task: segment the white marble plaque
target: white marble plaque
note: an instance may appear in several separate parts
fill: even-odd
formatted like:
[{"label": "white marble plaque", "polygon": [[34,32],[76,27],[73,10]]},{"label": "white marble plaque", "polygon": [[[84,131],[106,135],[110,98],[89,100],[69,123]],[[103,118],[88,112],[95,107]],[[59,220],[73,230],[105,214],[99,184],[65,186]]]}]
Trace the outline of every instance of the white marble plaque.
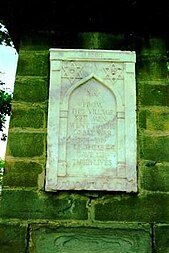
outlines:
[{"label": "white marble plaque", "polygon": [[50,83],[48,115],[47,144],[46,180],[45,191],[69,190],[97,190],[116,191],[137,192],[136,153],[136,98],[135,75],[135,52],[127,51],[99,50],[75,49],[50,49]]}]

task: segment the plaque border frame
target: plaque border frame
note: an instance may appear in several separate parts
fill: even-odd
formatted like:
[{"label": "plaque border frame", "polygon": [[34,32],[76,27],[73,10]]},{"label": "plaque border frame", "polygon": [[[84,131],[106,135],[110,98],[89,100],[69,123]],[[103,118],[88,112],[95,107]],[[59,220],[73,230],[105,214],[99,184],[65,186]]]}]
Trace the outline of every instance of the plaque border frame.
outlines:
[{"label": "plaque border frame", "polygon": [[[46,168],[45,191],[54,192],[60,190],[88,190],[137,192],[137,172],[136,168],[137,162],[137,137],[136,114],[136,92],[135,69],[136,55],[134,51],[106,50],[74,49],[60,49],[50,48],[50,75],[49,98],[48,114],[47,133],[47,155]],[[125,140],[118,140],[124,142],[125,150],[125,162],[120,156],[124,150],[118,150],[118,177],[113,177],[104,181],[103,179],[98,177],[95,182],[94,180],[83,181],[83,175],[76,178],[69,178],[66,174],[66,162],[65,158],[66,133],[67,117],[68,111],[66,99],[62,104],[62,108],[60,107],[61,71],[62,61],[80,61],[78,60],[96,62],[98,61],[115,63],[120,62],[124,64],[124,95],[125,105],[124,107],[123,102],[117,91],[113,87],[113,93],[115,92],[116,97],[119,101],[117,110],[118,128],[125,130]],[[98,77],[95,73],[91,73],[91,74],[74,83],[68,91],[65,98],[67,98],[75,88],[82,83],[93,78],[107,87],[111,90],[111,87],[103,80]],[[59,136],[61,135],[65,143],[62,147],[62,158],[59,157]],[[59,131],[61,123],[63,127],[61,133]],[[121,138],[119,133],[117,138]]]}]

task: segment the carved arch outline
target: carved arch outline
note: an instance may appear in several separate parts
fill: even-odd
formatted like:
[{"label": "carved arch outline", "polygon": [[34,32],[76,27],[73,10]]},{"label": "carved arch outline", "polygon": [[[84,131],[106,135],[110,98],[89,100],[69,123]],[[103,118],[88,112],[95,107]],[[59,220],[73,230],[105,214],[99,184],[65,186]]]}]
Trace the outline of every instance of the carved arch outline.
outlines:
[{"label": "carved arch outline", "polygon": [[63,102],[63,106],[64,108],[68,108],[68,102],[69,98],[73,91],[81,85],[82,85],[88,81],[92,79],[94,79],[98,82],[100,83],[111,91],[115,97],[117,104],[117,111],[124,111],[124,107],[122,101],[122,99],[118,91],[114,86],[112,90],[112,88],[110,84],[106,83],[101,79],[97,77],[94,73],[93,73],[88,76],[73,84],[67,91],[64,97]]}]

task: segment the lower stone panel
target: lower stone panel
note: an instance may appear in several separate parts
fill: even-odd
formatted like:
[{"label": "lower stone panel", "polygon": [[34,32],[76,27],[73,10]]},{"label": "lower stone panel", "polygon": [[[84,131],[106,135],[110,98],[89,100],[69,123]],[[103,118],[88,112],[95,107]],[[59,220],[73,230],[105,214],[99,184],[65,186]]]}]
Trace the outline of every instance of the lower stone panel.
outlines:
[{"label": "lower stone panel", "polygon": [[30,253],[94,253],[145,253],[151,252],[151,236],[150,229],[149,225],[139,226],[141,225],[137,225],[132,227],[118,226],[114,226],[110,228],[76,227],[70,228],[60,227],[58,228],[50,226],[33,226],[31,230]]}]

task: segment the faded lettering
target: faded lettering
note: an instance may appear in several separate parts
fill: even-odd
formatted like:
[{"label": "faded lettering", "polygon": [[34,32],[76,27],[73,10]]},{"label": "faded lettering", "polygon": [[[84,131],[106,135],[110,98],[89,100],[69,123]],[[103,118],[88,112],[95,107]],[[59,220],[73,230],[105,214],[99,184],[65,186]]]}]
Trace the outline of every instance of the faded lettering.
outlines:
[{"label": "faded lettering", "polygon": [[116,169],[117,162],[116,151],[117,146],[116,144],[117,134],[116,101],[112,92],[107,88],[95,80],[90,80],[79,87],[71,94],[69,102],[68,121],[67,144],[67,170],[69,174],[73,173],[77,173],[78,169],[84,175],[100,174],[104,173],[105,169]]}]

